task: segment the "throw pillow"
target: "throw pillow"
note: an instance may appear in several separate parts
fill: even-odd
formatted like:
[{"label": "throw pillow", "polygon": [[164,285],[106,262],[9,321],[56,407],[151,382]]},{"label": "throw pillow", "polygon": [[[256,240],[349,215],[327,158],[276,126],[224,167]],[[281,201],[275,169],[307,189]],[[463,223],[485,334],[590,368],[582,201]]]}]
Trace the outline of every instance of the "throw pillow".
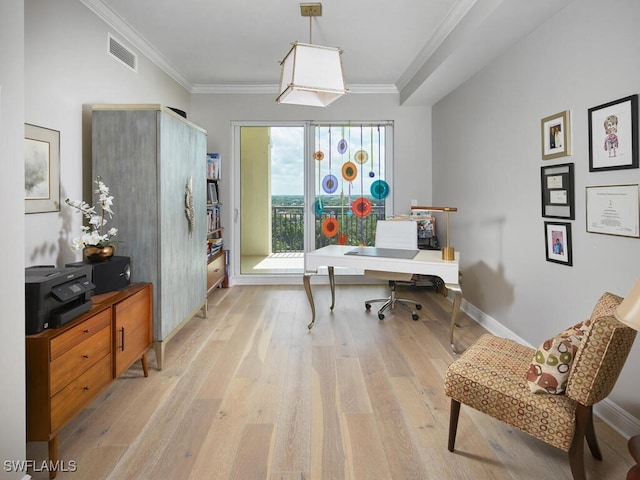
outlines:
[{"label": "throw pillow", "polygon": [[542,343],[538,348],[527,372],[526,377],[530,390],[534,393],[564,394],[572,364],[585,332],[591,324],[591,320],[586,320],[571,327]]}]

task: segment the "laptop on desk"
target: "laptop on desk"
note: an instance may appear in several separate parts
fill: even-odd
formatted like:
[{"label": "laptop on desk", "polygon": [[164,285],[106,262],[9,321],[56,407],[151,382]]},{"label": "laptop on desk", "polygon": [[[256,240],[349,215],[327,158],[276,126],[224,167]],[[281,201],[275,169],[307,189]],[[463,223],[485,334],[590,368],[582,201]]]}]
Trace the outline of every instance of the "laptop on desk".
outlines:
[{"label": "laptop on desk", "polygon": [[404,259],[411,259],[415,257],[419,250],[405,249],[382,248],[378,247],[357,247],[345,253],[345,255],[380,257]]}]

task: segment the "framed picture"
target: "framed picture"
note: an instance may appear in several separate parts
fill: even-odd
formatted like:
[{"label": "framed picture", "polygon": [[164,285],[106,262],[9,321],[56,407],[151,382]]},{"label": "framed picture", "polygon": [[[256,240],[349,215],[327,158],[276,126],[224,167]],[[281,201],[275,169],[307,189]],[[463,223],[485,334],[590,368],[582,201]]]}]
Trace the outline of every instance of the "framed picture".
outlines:
[{"label": "framed picture", "polygon": [[541,123],[542,156],[543,160],[547,160],[571,155],[570,115],[570,111],[568,110],[543,118]]},{"label": "framed picture", "polygon": [[640,197],[638,184],[628,185],[586,186],[586,230],[590,233],[597,233],[629,237],[640,238]]},{"label": "framed picture", "polygon": [[545,228],[545,235],[546,261],[572,266],[571,226],[571,223],[566,223],[544,222]]},{"label": "framed picture", "polygon": [[573,163],[564,164],[546,167],[541,167],[541,183],[542,217],[554,218],[575,219],[574,206],[574,180]]},{"label": "framed picture", "polygon": [[56,212],[60,210],[60,179],[59,175],[60,167],[60,132],[46,128],[33,125],[25,124],[25,213]]},{"label": "framed picture", "polygon": [[638,105],[638,95],[634,95],[588,109],[589,155],[589,171],[615,170],[622,169],[638,168],[638,131],[637,127]]}]

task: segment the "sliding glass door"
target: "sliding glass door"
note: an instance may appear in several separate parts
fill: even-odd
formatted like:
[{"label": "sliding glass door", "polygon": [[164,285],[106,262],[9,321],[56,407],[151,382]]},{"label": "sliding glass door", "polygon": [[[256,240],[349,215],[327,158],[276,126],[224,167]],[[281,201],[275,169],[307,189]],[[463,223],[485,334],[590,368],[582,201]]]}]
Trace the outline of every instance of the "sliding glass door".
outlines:
[{"label": "sliding glass door", "polygon": [[255,283],[260,280],[290,277],[297,281],[304,270],[304,252],[330,244],[372,244],[376,221],[391,213],[390,168],[392,129],[391,124],[323,124],[307,122],[301,123],[234,124],[233,221],[231,239],[231,268],[235,283]]}]

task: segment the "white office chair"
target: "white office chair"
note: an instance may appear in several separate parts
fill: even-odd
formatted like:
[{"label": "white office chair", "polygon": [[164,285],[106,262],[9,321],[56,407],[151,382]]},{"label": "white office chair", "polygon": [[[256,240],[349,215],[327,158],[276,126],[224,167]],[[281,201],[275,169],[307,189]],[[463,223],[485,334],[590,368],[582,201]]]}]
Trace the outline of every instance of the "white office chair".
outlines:
[{"label": "white office chair", "polygon": [[[375,246],[379,248],[388,248],[418,250],[417,227],[416,221],[386,221],[378,220],[376,227]],[[412,314],[413,320],[418,320],[418,313],[408,305],[414,305],[418,311],[423,307],[417,301],[410,299],[396,297],[396,282],[403,281],[410,281],[413,274],[398,273],[370,270],[365,270],[365,275],[377,278],[388,280],[390,291],[390,296],[386,298],[367,300],[365,304],[366,309],[370,311],[372,303],[380,302],[384,302],[378,311],[378,317],[381,321],[385,318],[384,313],[389,307],[393,309],[397,303]]]}]

